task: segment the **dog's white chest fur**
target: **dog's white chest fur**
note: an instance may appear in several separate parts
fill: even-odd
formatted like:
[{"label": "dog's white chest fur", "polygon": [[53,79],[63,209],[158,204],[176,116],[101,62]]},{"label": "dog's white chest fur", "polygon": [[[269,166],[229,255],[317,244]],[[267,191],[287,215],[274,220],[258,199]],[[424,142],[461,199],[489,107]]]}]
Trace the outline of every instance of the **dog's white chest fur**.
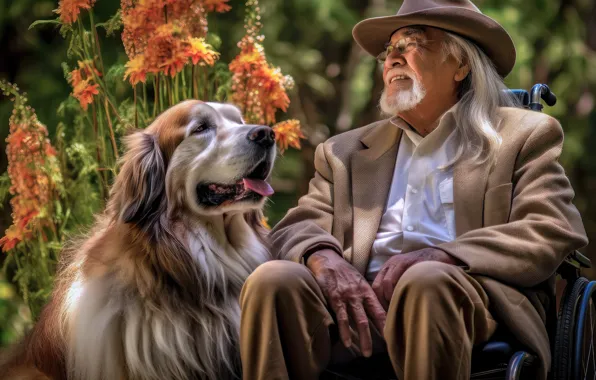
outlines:
[{"label": "dog's white chest fur", "polygon": [[134,287],[123,284],[118,270],[96,279],[79,278],[73,284],[66,303],[64,312],[68,351],[69,378],[90,380],[111,379],[186,379],[190,378],[227,379],[230,370],[237,366],[237,348],[240,314],[238,299],[240,290],[248,275],[260,264],[268,260],[268,253],[240,214],[214,218],[193,226],[187,235],[187,245],[200,278],[200,291],[188,289],[189,294],[200,298],[200,307],[185,304],[183,300],[171,299],[174,295],[163,294],[164,303],[143,298]]}]

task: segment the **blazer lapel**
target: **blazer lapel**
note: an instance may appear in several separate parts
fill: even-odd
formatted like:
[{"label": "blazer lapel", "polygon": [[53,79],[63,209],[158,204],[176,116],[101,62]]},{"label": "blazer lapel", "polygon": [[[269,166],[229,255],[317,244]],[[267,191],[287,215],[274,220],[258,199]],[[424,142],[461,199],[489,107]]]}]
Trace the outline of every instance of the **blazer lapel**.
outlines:
[{"label": "blazer lapel", "polygon": [[360,140],[366,148],[357,152],[352,158],[351,166],[352,174],[353,220],[353,251],[348,253],[349,257],[346,257],[361,274],[366,271],[370,255],[370,251],[378,230],[391,185],[397,155],[398,145],[402,130],[389,121],[375,128]]}]

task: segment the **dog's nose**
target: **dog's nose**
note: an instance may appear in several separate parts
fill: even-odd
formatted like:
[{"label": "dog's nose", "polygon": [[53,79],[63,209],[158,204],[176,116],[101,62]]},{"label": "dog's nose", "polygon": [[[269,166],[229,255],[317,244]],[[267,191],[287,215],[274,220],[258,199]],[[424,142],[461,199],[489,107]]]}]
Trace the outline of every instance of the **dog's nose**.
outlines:
[{"label": "dog's nose", "polygon": [[275,133],[272,128],[265,126],[261,126],[251,129],[246,137],[251,141],[252,141],[265,148],[271,147],[275,142]]}]

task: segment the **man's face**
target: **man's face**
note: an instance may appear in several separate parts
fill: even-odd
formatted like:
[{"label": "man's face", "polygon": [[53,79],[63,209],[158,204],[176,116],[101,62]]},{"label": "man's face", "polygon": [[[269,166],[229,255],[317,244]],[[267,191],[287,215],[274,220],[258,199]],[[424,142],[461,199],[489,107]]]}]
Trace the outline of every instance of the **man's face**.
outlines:
[{"label": "man's face", "polygon": [[424,105],[429,102],[451,102],[457,90],[458,82],[454,79],[459,66],[453,57],[445,57],[442,47],[446,37],[445,32],[431,27],[407,27],[398,30],[392,35],[384,62],[383,77],[385,87],[381,101],[381,105],[384,112],[395,115]]}]

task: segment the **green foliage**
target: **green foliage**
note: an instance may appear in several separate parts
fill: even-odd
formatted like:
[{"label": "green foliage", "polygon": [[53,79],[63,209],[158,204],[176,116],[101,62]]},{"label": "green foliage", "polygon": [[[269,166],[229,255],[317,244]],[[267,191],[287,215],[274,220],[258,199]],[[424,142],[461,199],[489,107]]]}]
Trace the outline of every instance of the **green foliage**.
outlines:
[{"label": "green foliage", "polygon": [[111,36],[113,35],[122,28],[121,10],[119,9],[114,16],[112,16],[109,20],[104,23],[100,23],[96,24],[97,27],[101,27],[105,29],[106,30],[106,34],[107,36]]}]

